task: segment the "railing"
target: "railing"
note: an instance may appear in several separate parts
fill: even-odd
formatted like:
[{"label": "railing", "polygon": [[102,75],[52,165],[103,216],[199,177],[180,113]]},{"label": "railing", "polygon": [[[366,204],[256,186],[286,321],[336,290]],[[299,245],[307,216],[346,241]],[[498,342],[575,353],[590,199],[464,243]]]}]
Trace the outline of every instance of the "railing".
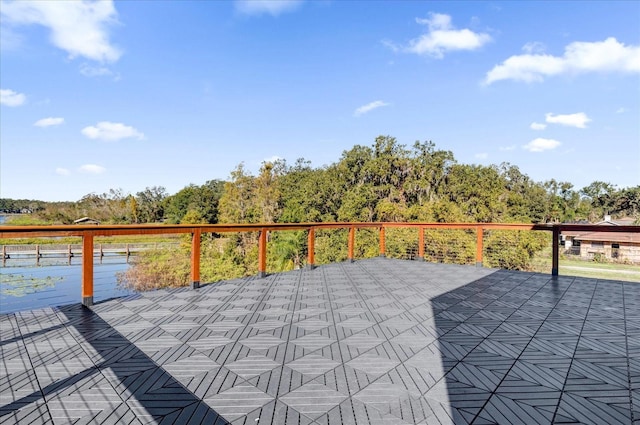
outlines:
[{"label": "railing", "polygon": [[354,251],[357,229],[377,229],[379,233],[379,256],[386,256],[386,245],[385,230],[395,228],[414,229],[418,234],[418,244],[417,259],[425,259],[425,231],[431,229],[463,229],[476,231],[475,262],[477,266],[483,266],[483,243],[485,231],[500,230],[538,231],[552,232],[552,261],[551,274],[557,277],[559,268],[560,246],[560,236],[562,231],[581,232],[603,232],[640,234],[640,226],[607,226],[585,225],[468,223],[397,223],[393,222],[363,223],[292,223],[272,224],[156,225],[64,225],[42,226],[0,226],[0,239],[15,238],[72,236],[82,237],[82,303],[86,306],[93,305],[93,295],[94,237],[105,236],[179,234],[191,234],[191,287],[197,289],[200,285],[200,246],[202,234],[215,233],[259,232],[258,245],[258,277],[266,277],[268,232],[299,230],[308,231],[307,246],[308,256],[306,265],[312,269],[315,265],[315,234],[317,230],[334,229],[348,229],[347,248],[349,261],[355,260]]},{"label": "railing", "polygon": [[[70,265],[73,257],[80,257],[83,255],[82,244],[23,244],[19,245],[1,245],[2,263],[4,267],[9,259],[28,259],[33,258],[37,266],[42,258],[65,258]],[[126,256],[127,263],[131,255],[137,253],[153,249],[178,247],[179,243],[100,243],[94,249],[93,255],[101,259],[107,255],[114,254]]]}]

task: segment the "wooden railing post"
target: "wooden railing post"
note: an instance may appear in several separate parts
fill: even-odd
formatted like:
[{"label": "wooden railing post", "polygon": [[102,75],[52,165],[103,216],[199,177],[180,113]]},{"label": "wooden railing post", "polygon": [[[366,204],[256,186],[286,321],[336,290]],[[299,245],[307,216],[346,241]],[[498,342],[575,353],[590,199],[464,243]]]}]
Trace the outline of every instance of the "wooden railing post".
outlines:
[{"label": "wooden railing post", "polygon": [[419,229],[419,235],[418,245],[419,243],[418,250],[418,258],[422,260],[424,260],[424,232],[425,228],[421,227]]},{"label": "wooden railing post", "polygon": [[355,234],[355,226],[354,228],[353,226],[349,228],[348,241],[348,258],[349,262],[353,262],[354,260],[354,256]]},{"label": "wooden railing post", "polygon": [[89,232],[84,232],[82,238],[82,304],[87,307],[93,306],[94,284],[93,280],[94,260],[93,233]]},{"label": "wooden railing post", "polygon": [[315,267],[314,261],[315,255],[315,230],[312,226],[309,230],[308,235],[308,255],[307,268],[312,269]]},{"label": "wooden railing post", "polygon": [[477,234],[476,253],[476,267],[482,267],[483,265],[483,229],[481,226],[477,226],[476,229]]},{"label": "wooden railing post", "polygon": [[259,248],[258,257],[258,277],[263,278],[267,276],[266,269],[266,257],[267,235],[267,230],[261,228],[259,235],[259,241],[258,250]]},{"label": "wooden railing post", "polygon": [[385,257],[386,255],[386,246],[385,233],[385,229],[384,227],[380,227],[380,243],[379,241],[380,248],[380,252],[379,256],[381,257]]},{"label": "wooden railing post", "polygon": [[552,235],[553,233],[552,240],[552,276],[559,276],[559,250],[560,228],[554,225]]},{"label": "wooden railing post", "polygon": [[191,263],[191,288],[196,289],[200,287],[200,267],[201,245],[201,228],[196,228],[192,235]]}]

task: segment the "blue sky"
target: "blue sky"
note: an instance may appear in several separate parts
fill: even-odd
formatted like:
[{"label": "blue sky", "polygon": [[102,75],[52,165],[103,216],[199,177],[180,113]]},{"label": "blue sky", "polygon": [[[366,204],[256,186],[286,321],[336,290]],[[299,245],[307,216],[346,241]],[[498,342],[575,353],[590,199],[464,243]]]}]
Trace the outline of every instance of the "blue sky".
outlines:
[{"label": "blue sky", "polygon": [[262,162],[281,157],[291,164],[301,156],[317,167],[339,161],[342,152],[356,145],[371,145],[377,135],[390,135],[409,147],[415,141],[432,140],[439,149],[451,150],[459,163],[496,164],[509,161],[536,181],[556,180],[571,182],[577,190],[598,179],[622,188],[640,185],[640,1],[505,2],[319,1],[188,1],[54,2],[1,1],[0,6],[0,155],[0,197],[75,201],[87,194],[119,189],[132,195],[150,186],[164,186],[171,194],[192,183],[200,185],[211,179],[227,179],[240,162],[255,175]]}]

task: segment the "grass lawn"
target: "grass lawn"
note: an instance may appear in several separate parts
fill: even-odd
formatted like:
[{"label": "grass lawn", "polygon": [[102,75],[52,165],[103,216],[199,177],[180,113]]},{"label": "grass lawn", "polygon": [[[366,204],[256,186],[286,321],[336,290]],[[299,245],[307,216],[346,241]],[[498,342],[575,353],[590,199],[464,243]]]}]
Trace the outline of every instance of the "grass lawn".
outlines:
[{"label": "grass lawn", "polygon": [[566,275],[586,277],[617,280],[640,282],[640,265],[634,265],[611,263],[601,263],[588,261],[561,259],[559,271],[560,275]]},{"label": "grass lawn", "polygon": [[[598,262],[564,258],[560,257],[559,274],[562,276],[573,276],[625,281],[640,282],[640,265],[635,265]],[[549,246],[536,254],[532,260],[532,270],[541,273],[550,273],[552,262],[552,248]]]}]

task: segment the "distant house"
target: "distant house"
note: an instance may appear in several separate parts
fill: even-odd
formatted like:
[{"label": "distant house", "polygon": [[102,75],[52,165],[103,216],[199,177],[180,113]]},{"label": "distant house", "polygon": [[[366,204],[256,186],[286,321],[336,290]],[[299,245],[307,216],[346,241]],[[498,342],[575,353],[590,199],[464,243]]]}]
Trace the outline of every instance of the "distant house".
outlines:
[{"label": "distant house", "polygon": [[91,224],[98,225],[101,223],[97,220],[93,219],[89,217],[83,217],[76,220],[74,220],[74,224]]},{"label": "distant house", "polygon": [[[561,235],[561,244],[564,245],[565,253],[575,255],[581,258],[590,260],[600,258],[610,260],[621,261],[640,264],[640,233],[624,232],[579,232],[563,231]],[[610,216],[605,216],[604,220],[594,224],[602,226],[623,226],[633,225],[635,219],[631,218],[627,218],[612,220]]]}]

